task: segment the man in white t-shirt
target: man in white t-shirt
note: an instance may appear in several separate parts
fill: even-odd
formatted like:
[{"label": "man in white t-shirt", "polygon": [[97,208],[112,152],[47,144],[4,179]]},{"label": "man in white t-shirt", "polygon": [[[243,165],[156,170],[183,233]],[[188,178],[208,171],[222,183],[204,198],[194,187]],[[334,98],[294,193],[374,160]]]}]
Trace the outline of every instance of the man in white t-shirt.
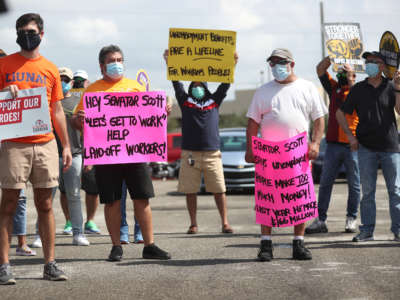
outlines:
[{"label": "man in white t-shirt", "polygon": [[[308,132],[310,121],[313,121],[313,132],[311,140],[308,147],[308,155],[310,160],[314,159],[318,156],[319,150],[319,146],[324,130],[324,115],[327,114],[327,109],[313,83],[297,77],[293,70],[295,63],[290,50],[279,48],[274,50],[267,60],[270,66],[275,79],[262,86],[256,91],[248,111],[247,141],[246,162],[254,162],[251,143],[252,136],[257,136],[259,129],[263,139],[274,141],[279,141],[287,139],[305,131]],[[293,255],[293,259],[304,260],[312,259],[311,253],[304,245],[304,239],[305,223],[294,226]],[[272,228],[267,226],[261,225],[261,243],[258,255],[258,261],[269,261],[273,258],[271,234]]]}]

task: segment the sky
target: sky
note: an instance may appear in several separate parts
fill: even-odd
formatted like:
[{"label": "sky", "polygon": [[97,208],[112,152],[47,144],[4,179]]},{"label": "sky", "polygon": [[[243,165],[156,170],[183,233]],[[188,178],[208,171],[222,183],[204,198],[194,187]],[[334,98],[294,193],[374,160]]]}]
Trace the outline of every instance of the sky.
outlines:
[{"label": "sky", "polygon": [[[92,82],[101,77],[98,61],[98,53],[102,47],[111,44],[119,45],[124,53],[125,59],[126,77],[134,78],[140,68],[145,69],[150,76],[151,90],[164,90],[173,97],[172,85],[167,79],[165,62],[162,57],[163,50],[168,48],[168,36],[169,28],[186,28],[232,30],[237,32],[237,43],[236,48],[239,58],[235,73],[235,81],[229,91],[228,98],[233,99],[235,90],[255,88],[271,79],[266,59],[274,48],[282,47],[290,49],[296,61],[295,72],[298,76],[310,80],[319,85],[315,71],[315,67],[322,58],[320,19],[320,2],[324,3],[324,22],[351,22],[360,23],[365,50],[379,50],[379,39],[385,31],[390,30],[400,40],[400,0],[394,0],[210,0],[145,0],[78,0],[6,0],[10,12],[0,15],[0,48],[9,54],[19,51],[16,41],[15,21],[20,15],[30,12],[39,13],[44,20],[44,38],[40,47],[40,53],[60,67],[65,66],[73,70],[82,69],[87,71]],[[211,84],[210,89],[216,88],[216,84]]]}]

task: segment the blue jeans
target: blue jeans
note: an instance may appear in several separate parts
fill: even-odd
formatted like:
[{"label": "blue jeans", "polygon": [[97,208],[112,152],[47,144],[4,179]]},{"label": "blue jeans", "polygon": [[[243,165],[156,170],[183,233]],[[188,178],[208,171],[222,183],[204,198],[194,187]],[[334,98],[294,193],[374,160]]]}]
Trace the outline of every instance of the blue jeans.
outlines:
[{"label": "blue jeans", "polygon": [[[129,226],[127,222],[126,213],[126,207],[127,191],[127,187],[125,181],[123,181],[122,189],[121,204],[121,218],[120,233],[121,237],[123,235],[129,235]],[[140,227],[136,219],[136,218],[134,218],[135,221],[134,230],[135,234],[139,229],[140,231]]]},{"label": "blue jeans", "polygon": [[372,151],[360,145],[358,153],[360,169],[360,174],[363,196],[360,204],[361,222],[360,231],[372,234],[375,228],[376,216],[376,203],[375,198],[377,175],[378,165],[380,162],[389,197],[389,207],[392,224],[391,225],[391,231],[395,234],[399,234],[400,228],[400,153]]},{"label": "blue jeans", "polygon": [[23,236],[21,235],[26,235],[26,222],[27,218],[26,211],[26,196],[23,189],[22,188],[19,197],[18,203],[13,219],[13,230],[12,234],[14,235]]},{"label": "blue jeans", "polygon": [[333,185],[342,164],[344,164],[346,170],[348,186],[347,211],[346,216],[356,218],[360,201],[360,179],[357,152],[351,151],[349,147],[342,144],[328,143],[325,154],[320,183],[318,197],[318,207],[319,219],[322,221],[326,221]]},{"label": "blue jeans", "polygon": [[60,157],[60,168],[59,187],[60,191],[66,194],[68,204],[68,208],[71,220],[72,228],[74,235],[81,234],[83,233],[83,219],[81,205],[81,199],[80,195],[81,181],[82,155],[76,155],[72,157],[72,164],[70,168],[65,172],[62,171],[62,160]]}]

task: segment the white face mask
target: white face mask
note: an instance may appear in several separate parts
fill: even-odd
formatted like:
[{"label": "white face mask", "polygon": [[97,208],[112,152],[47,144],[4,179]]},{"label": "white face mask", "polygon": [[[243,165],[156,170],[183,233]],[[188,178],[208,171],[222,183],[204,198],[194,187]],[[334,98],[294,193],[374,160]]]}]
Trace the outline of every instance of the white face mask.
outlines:
[{"label": "white face mask", "polygon": [[272,67],[272,73],[274,77],[277,81],[283,81],[287,79],[287,78],[290,74],[290,72],[287,67],[287,63],[286,65],[276,64],[276,65]]},{"label": "white face mask", "polygon": [[118,78],[122,76],[124,72],[124,67],[122,63],[118,62],[114,62],[106,65],[106,72],[109,77],[114,78]]}]

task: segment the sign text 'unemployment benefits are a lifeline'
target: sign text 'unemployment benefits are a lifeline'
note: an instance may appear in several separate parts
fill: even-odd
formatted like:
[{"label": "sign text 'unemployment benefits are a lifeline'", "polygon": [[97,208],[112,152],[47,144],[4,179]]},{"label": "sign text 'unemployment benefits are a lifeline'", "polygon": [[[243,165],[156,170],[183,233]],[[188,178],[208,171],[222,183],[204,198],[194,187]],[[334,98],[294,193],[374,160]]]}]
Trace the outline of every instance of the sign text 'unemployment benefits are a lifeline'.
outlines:
[{"label": "sign text 'unemployment benefits are a lifeline'", "polygon": [[30,136],[51,132],[52,128],[51,124],[46,91],[46,87],[39,87],[39,88],[20,90],[18,92],[17,98],[12,98],[11,92],[0,92],[0,140]]},{"label": "sign text 'unemployment benefits are a lifeline'", "polygon": [[234,79],[234,56],[236,45],[236,32],[232,31],[174,28],[170,28],[169,35],[169,50],[167,74],[168,80],[176,81],[180,80],[187,81],[216,82],[233,83]]},{"label": "sign text 'unemployment benefits are a lifeline'", "polygon": [[256,137],[252,137],[252,145],[255,162],[255,201],[256,223],[272,227],[281,227],[292,226],[303,223],[318,216],[317,203],[315,197],[314,188],[307,155],[308,149],[307,136],[305,132],[292,138],[278,142],[267,141]]},{"label": "sign text 'unemployment benefits are a lifeline'", "polygon": [[155,92],[100,92],[84,93],[83,100],[85,113],[84,128],[84,165],[115,164],[146,162],[167,161],[167,155],[166,132],[167,124],[167,115],[165,110],[166,102],[165,91]]}]

